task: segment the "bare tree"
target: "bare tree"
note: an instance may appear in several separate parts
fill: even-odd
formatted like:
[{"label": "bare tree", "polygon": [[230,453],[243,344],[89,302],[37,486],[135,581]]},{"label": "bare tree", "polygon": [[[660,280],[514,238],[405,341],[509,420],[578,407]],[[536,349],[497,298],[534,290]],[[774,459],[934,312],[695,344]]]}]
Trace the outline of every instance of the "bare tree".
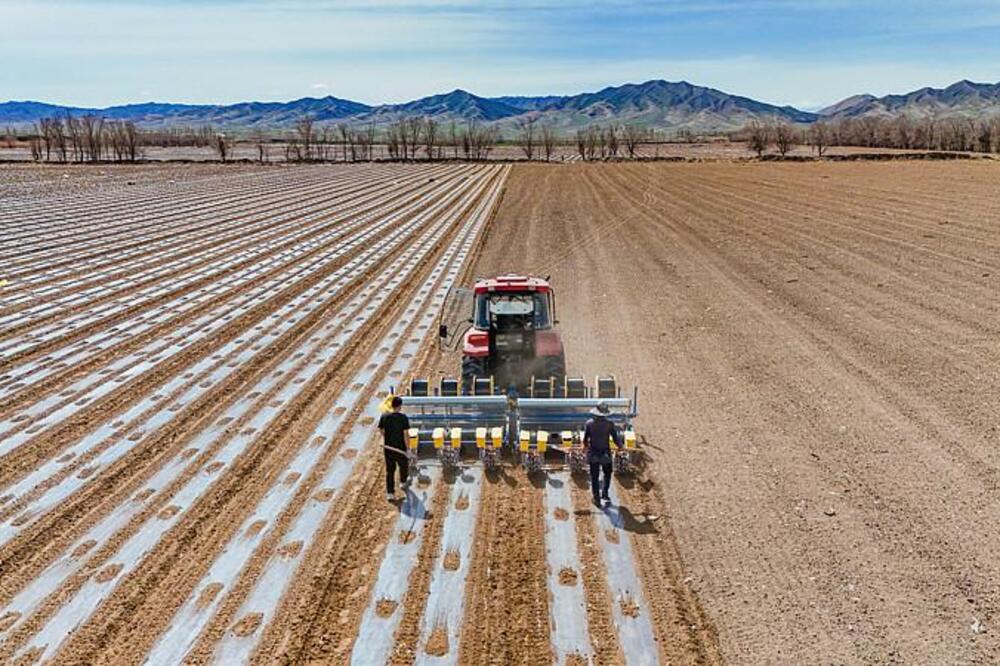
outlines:
[{"label": "bare tree", "polygon": [[402,148],[402,139],[401,134],[406,130],[402,130],[401,124],[397,122],[389,125],[386,130],[386,139],[385,137],[386,146],[390,159],[400,159],[400,154],[402,150],[402,158],[405,158],[405,149]]},{"label": "bare tree", "polygon": [[299,162],[304,160],[302,149],[298,139],[296,137],[292,136],[285,141],[285,160],[288,162]]},{"label": "bare tree", "polygon": [[769,128],[755,119],[747,125],[747,149],[757,153],[757,157],[761,157],[771,144],[772,138]]},{"label": "bare tree", "polygon": [[[35,133],[39,143],[39,149],[44,148],[44,156],[45,160],[49,160],[51,154],[53,137],[50,125],[53,121],[61,123],[58,118],[41,118],[35,125]],[[42,159],[40,154],[39,159]]]},{"label": "bare tree", "polygon": [[459,144],[459,140],[457,126],[454,120],[452,120],[449,125],[449,142],[452,150],[454,160],[458,158]]},{"label": "bare tree", "polygon": [[[589,126],[582,131],[583,146],[582,151],[582,158],[588,161],[596,159],[601,145],[601,132],[597,127]],[[579,139],[578,141],[578,150],[579,148]]]},{"label": "bare tree", "polygon": [[628,156],[633,159],[636,157],[638,145],[642,142],[645,137],[645,132],[635,124],[625,124],[622,129],[622,136]]},{"label": "bare tree", "polygon": [[306,115],[295,121],[295,130],[298,141],[301,147],[299,161],[309,161],[313,159],[315,146],[315,123],[314,118],[310,115]]},{"label": "bare tree", "polygon": [[[51,134],[50,141],[53,149],[56,153],[60,162],[64,163],[68,160],[69,154],[69,148],[66,128],[64,126],[62,119],[57,117],[51,119],[48,130]],[[49,159],[47,154],[46,159]]]},{"label": "bare tree", "polygon": [[536,143],[536,131],[535,127],[539,119],[539,115],[530,113],[518,120],[519,133],[518,137],[518,141],[528,161],[532,160]]},{"label": "bare tree", "polygon": [[37,162],[42,161],[44,154],[42,137],[38,136],[32,136],[29,140],[29,144],[32,160]]},{"label": "bare tree", "polygon": [[438,123],[433,118],[428,117],[424,119],[422,136],[427,159],[435,159],[440,156],[436,153],[438,145]]},{"label": "bare tree", "polygon": [[619,149],[619,130],[615,125],[609,124],[605,129],[603,133],[602,146],[606,144],[607,148],[607,156],[612,159],[616,159],[618,157]]},{"label": "bare tree", "polygon": [[587,132],[583,129],[578,129],[576,132],[575,141],[578,154],[582,160],[587,160]]},{"label": "bare tree", "polygon": [[787,122],[776,122],[772,130],[772,134],[774,138],[775,144],[780,154],[784,156],[797,145],[797,129]]},{"label": "bare tree", "polygon": [[84,144],[82,127],[79,121],[75,118],[67,114],[65,121],[66,134],[68,135],[68,141],[72,149],[72,161],[77,162],[82,162],[84,158]]},{"label": "bare tree", "polygon": [[355,140],[359,147],[359,158],[363,160],[369,161],[374,158],[373,154],[376,132],[375,121],[371,121],[367,127],[363,130],[357,131],[355,135]]},{"label": "bare tree", "polygon": [[408,159],[414,160],[421,141],[421,132],[424,127],[424,119],[421,117],[412,117],[404,120],[403,123],[407,130],[408,141],[407,145],[408,153]]},{"label": "bare tree", "polygon": [[829,143],[829,135],[830,133],[828,124],[824,121],[817,121],[809,128],[808,135],[809,144],[819,157],[822,157],[826,151]]},{"label": "bare tree", "polygon": [[913,124],[910,118],[904,114],[895,119],[892,130],[894,137],[895,145],[901,148],[908,149],[912,147],[914,137]]},{"label": "bare tree", "polygon": [[495,126],[489,126],[480,131],[479,144],[481,155],[480,159],[487,160],[499,139],[499,129]]},{"label": "bare tree", "polygon": [[263,163],[269,161],[268,150],[268,140],[264,131],[260,128],[256,128],[252,134],[253,142],[257,152],[258,162]]},{"label": "bare tree", "polygon": [[550,126],[544,125],[541,129],[541,136],[540,134],[541,145],[544,156],[546,162],[550,161],[553,153],[556,141],[556,133]]},{"label": "bare tree", "polygon": [[103,118],[90,114],[86,114],[80,118],[81,134],[84,144],[84,150],[86,157],[89,161],[94,162],[101,160],[103,156],[104,145],[104,128],[105,122]]},{"label": "bare tree", "polygon": [[[331,157],[331,128],[327,125],[322,125],[314,134],[314,151],[315,159],[323,162],[328,161]],[[335,154],[332,156],[335,158]]]}]

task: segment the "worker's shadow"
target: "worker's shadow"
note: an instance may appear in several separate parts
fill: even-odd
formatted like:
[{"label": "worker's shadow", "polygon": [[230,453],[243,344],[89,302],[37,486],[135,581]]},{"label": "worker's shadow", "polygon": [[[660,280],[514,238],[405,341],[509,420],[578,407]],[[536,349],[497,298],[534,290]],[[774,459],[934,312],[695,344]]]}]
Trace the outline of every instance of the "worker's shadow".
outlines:
[{"label": "worker's shadow", "polygon": [[652,490],[654,486],[654,482],[649,479],[640,478],[635,474],[617,474],[615,478],[619,485],[629,490],[639,489],[643,492],[648,492]]},{"label": "worker's shadow", "polygon": [[406,490],[405,498],[399,504],[399,510],[402,515],[415,520],[428,520],[433,517],[429,507],[430,494],[429,489],[416,489],[410,488]]},{"label": "worker's shadow", "polygon": [[605,508],[604,511],[608,513],[616,527],[630,533],[642,535],[654,534],[658,533],[655,523],[651,521],[644,515],[640,521],[627,507],[620,505]]}]

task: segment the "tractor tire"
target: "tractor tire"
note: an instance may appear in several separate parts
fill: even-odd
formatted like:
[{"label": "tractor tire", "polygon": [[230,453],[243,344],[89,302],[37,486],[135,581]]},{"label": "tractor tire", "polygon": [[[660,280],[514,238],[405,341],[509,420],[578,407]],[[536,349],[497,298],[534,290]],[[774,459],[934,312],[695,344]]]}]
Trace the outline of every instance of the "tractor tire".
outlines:
[{"label": "tractor tire", "polygon": [[486,359],[483,357],[463,357],[462,366],[462,395],[468,396],[473,394],[474,386],[474,381],[476,377],[486,377]]}]

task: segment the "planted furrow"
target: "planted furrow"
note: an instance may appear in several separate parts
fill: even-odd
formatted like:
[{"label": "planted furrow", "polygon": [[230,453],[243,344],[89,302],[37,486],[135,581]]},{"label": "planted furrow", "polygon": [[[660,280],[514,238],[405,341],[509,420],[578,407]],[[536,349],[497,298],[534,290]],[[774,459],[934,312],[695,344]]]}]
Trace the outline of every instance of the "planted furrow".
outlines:
[{"label": "planted furrow", "polygon": [[[72,616],[72,611],[61,611],[62,615],[58,613],[54,616],[50,623],[45,626],[62,626],[59,624],[63,621],[62,618],[67,617],[67,613]],[[229,478],[227,477],[232,475],[230,474],[223,478]]]}]

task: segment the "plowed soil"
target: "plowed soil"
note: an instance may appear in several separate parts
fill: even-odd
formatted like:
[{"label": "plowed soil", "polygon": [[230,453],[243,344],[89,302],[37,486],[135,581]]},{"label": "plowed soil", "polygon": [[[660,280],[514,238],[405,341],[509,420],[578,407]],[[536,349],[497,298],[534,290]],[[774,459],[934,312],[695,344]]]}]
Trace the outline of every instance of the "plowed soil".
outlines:
[{"label": "plowed soil", "polygon": [[[302,663],[621,664],[634,656],[625,635],[649,619],[647,661],[672,664],[991,663],[1000,662],[997,511],[1000,463],[997,405],[1000,359],[1000,164],[965,163],[422,165],[142,168],[113,174],[18,167],[0,185],[0,324],[0,663]],[[615,527],[590,502],[585,478],[572,478],[562,506],[546,505],[553,478],[507,464],[471,485],[425,458],[405,501],[386,502],[381,448],[372,431],[380,399],[411,376],[455,375],[457,358],[435,346],[436,316],[451,285],[510,270],[552,276],[570,374],[615,373],[624,387],[639,386],[641,466],[615,482]],[[580,641],[560,649],[558,599],[579,592]],[[631,553],[615,566],[635,571],[640,588],[614,593],[606,553]],[[554,524],[577,549],[578,559],[547,568]]]},{"label": "plowed soil", "polygon": [[622,383],[640,385],[640,434],[646,438],[647,469],[626,493],[633,538],[649,597],[658,601],[658,633],[691,656],[709,651],[716,631],[723,656],[734,663],[996,663],[1000,658],[997,507],[1000,440],[997,412],[1000,358],[1000,166],[989,164],[719,164],[683,165],[586,165],[517,167],[473,271],[479,275],[511,270],[553,275],[570,374],[617,373]]}]

